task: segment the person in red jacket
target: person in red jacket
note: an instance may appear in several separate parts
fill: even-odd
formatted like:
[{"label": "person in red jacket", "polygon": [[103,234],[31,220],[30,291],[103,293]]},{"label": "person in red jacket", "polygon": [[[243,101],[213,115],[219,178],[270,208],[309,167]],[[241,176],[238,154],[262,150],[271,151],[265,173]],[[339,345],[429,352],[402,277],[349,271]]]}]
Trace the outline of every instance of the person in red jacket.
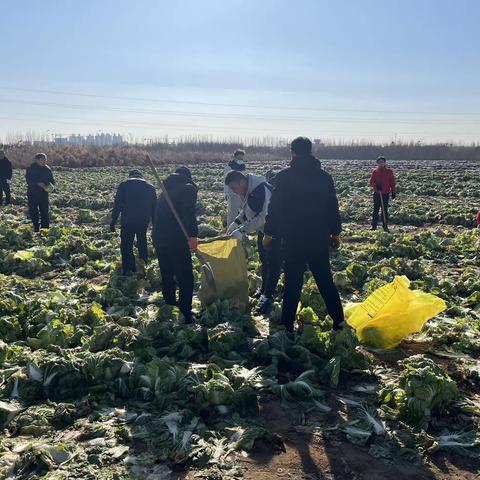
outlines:
[{"label": "person in red jacket", "polygon": [[476,218],[477,224],[480,225],[480,209],[477,213]]},{"label": "person in red jacket", "polygon": [[[376,230],[377,227],[379,214],[382,207],[382,202],[381,200],[383,197],[384,217],[382,213],[382,222],[384,231],[389,231],[388,226],[388,206],[390,197],[395,200],[396,194],[396,183],[394,174],[391,169],[386,167],[386,159],[383,157],[378,157],[377,162],[377,167],[372,173],[370,180],[370,184],[373,189],[373,205],[372,230]],[[385,215],[386,222],[383,220]]]}]

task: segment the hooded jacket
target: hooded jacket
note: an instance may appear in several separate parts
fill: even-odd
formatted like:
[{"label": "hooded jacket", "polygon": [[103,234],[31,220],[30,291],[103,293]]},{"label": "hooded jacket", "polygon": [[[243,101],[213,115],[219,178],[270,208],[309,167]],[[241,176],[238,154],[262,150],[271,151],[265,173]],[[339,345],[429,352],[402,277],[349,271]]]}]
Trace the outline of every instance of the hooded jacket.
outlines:
[{"label": "hooded jacket", "polygon": [[11,180],[12,178],[12,165],[10,161],[7,157],[2,158],[4,159],[0,159],[0,181]]},{"label": "hooded jacket", "polygon": [[52,172],[49,166],[45,165],[45,166],[40,165],[34,162],[27,168],[26,173],[26,181],[28,186],[27,193],[30,195],[48,195],[48,192],[38,185],[38,183],[50,184],[54,185],[55,183]]},{"label": "hooded jacket", "polygon": [[121,224],[125,225],[129,224],[134,225],[148,225],[153,219],[156,202],[156,190],[151,184],[142,178],[128,178],[119,185],[116,194],[112,214],[112,222],[114,225],[117,221],[120,214],[121,216]]},{"label": "hooded jacket", "polygon": [[267,182],[265,177],[260,175],[246,174],[248,184],[246,197],[243,200],[239,213],[234,222],[242,233],[262,232],[264,226],[270,200],[272,187]]},{"label": "hooded jacket", "polygon": [[[183,175],[174,173],[165,180],[164,185],[185,227],[189,237],[198,237],[198,227],[196,213],[196,206],[198,189],[192,180]],[[161,194],[157,202],[153,225],[153,243],[156,248],[167,247],[175,247],[187,245],[187,241],[163,194]]]},{"label": "hooded jacket", "polygon": [[331,235],[338,235],[341,231],[341,221],[336,193],[332,177],[322,169],[319,161],[313,156],[295,157],[288,167],[277,174],[275,180],[264,229],[264,233],[273,237],[282,239],[286,249],[328,248]]}]

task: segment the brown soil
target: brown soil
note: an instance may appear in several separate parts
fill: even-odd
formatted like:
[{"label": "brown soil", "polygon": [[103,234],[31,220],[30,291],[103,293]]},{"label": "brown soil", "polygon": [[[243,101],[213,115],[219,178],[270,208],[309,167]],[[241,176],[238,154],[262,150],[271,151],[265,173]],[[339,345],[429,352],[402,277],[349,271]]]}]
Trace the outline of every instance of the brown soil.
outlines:
[{"label": "brown soil", "polygon": [[419,480],[444,480],[448,479],[471,480],[480,478],[480,462],[457,459],[453,461],[440,455],[435,463],[417,465],[405,462],[390,464],[385,461],[375,459],[368,454],[368,449],[345,442],[332,441],[300,431],[292,423],[291,413],[275,402],[263,406],[261,414],[267,425],[283,442],[285,450],[279,452],[275,445],[273,451],[265,446],[240,461],[244,469],[244,478],[252,480],[294,479],[315,480],[382,480],[386,479]]}]

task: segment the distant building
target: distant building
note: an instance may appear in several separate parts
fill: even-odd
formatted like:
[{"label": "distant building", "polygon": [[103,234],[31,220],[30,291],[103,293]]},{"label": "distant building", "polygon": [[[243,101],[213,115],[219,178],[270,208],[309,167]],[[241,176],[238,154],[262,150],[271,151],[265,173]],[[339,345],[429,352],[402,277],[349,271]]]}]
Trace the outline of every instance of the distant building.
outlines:
[{"label": "distant building", "polygon": [[68,139],[63,137],[55,137],[54,140],[55,145],[63,146],[68,144]]},{"label": "distant building", "polygon": [[59,136],[54,138],[55,145],[95,146],[101,147],[108,146],[120,146],[127,143],[120,134],[101,133],[94,135],[90,134],[86,136],[78,134],[72,134],[67,137],[63,137]]}]

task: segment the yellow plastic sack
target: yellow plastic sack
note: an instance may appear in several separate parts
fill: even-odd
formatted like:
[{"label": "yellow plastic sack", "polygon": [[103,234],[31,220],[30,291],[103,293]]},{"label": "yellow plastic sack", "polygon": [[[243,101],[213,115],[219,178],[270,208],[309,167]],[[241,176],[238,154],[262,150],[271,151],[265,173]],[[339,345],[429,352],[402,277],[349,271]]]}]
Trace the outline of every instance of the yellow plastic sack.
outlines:
[{"label": "yellow plastic sack", "polygon": [[203,276],[202,277],[198,297],[204,306],[208,305],[218,299],[230,299],[234,301],[237,306],[244,308],[248,306],[249,299],[248,292],[248,283],[247,264],[244,249],[242,245],[238,240],[232,239],[222,239],[199,244],[198,249],[203,255],[212,268],[216,285],[216,292],[210,287]]},{"label": "yellow plastic sack", "polygon": [[360,341],[374,348],[389,349],[394,347],[410,334],[418,332],[427,321],[446,309],[446,303],[440,298],[422,291],[409,289],[410,282],[406,276],[397,276],[392,282],[379,288],[368,297],[364,302],[347,306],[345,310],[346,322],[354,328]]}]

